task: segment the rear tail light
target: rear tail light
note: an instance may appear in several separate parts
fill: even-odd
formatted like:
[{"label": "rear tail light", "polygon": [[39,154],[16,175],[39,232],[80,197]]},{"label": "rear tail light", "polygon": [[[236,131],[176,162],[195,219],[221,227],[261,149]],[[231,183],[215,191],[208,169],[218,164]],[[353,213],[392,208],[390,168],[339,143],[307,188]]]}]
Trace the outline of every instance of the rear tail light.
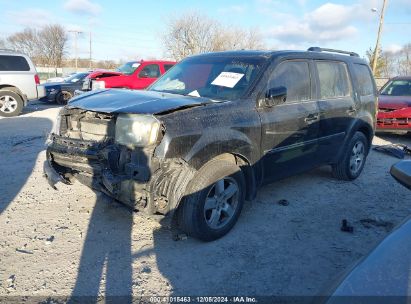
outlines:
[{"label": "rear tail light", "polygon": [[35,78],[35,82],[38,86],[40,84],[40,80],[38,75],[36,74],[35,73],[34,80]]}]

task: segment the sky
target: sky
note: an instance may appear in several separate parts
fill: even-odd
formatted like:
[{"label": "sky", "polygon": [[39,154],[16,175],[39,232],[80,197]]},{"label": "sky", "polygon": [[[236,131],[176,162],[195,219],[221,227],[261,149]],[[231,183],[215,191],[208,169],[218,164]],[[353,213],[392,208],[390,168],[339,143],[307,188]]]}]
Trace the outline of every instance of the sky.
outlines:
[{"label": "sky", "polygon": [[[189,11],[197,11],[217,20],[227,27],[233,26],[246,29],[253,28],[259,30],[267,49],[291,49],[304,50],[311,46],[317,46],[354,51],[364,57],[367,50],[375,47],[379,18],[383,0],[348,0],[344,1],[296,0],[281,1],[275,0],[227,0],[223,1],[213,0],[200,1],[172,0],[131,1],[93,0],[0,0],[1,23],[0,30],[0,38],[5,38],[9,35],[28,27],[40,28],[45,25],[57,23],[62,25],[69,31],[82,31],[78,36],[78,56],[85,58],[89,58],[89,39],[91,34],[93,59],[102,60],[134,60],[154,58],[160,59],[166,57],[161,38],[167,27],[167,21]],[[411,43],[411,0],[388,0],[381,42],[383,50],[398,51],[403,44]],[[74,57],[74,33],[70,32],[67,50],[70,57]]]}]

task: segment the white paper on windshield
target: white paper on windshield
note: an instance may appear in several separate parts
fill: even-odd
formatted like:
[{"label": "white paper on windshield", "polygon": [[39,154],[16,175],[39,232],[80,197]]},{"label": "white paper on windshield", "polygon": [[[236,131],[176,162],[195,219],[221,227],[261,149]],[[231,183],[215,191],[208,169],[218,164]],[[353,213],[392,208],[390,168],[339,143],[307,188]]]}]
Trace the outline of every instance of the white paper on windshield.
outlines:
[{"label": "white paper on windshield", "polygon": [[230,88],[233,88],[239,81],[244,75],[245,74],[230,72],[223,72],[218,76],[217,76],[211,84],[213,85],[222,86]]},{"label": "white paper on windshield", "polygon": [[187,95],[191,96],[196,97],[201,97],[197,90],[195,90],[191,92]]},{"label": "white paper on windshield", "polygon": [[140,63],[133,63],[132,66],[134,68],[138,68],[140,65]]}]

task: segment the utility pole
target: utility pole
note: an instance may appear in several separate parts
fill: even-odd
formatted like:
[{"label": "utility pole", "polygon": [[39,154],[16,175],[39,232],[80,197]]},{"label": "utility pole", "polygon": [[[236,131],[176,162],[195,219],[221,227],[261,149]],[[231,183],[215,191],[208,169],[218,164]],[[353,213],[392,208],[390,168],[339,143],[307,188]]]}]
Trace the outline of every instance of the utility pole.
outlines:
[{"label": "utility pole", "polygon": [[[377,36],[376,45],[374,51],[372,65],[372,71],[374,75],[375,76],[377,64],[379,53],[379,49],[380,39],[383,27],[384,20],[384,16],[386,5],[388,0],[383,0],[383,5],[380,13],[379,14],[379,26]],[[378,10],[374,10],[372,11],[376,11]]]},{"label": "utility pole", "polygon": [[75,57],[75,67],[77,73],[78,63],[78,53],[77,42],[77,38],[79,34],[83,33],[82,31],[72,30],[67,31],[70,32],[74,33],[74,41]]}]

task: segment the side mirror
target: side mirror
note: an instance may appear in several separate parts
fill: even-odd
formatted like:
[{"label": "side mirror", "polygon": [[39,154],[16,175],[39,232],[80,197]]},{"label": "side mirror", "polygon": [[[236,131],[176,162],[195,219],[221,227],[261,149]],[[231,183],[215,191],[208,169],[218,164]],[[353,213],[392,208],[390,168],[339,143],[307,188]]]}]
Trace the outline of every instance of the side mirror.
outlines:
[{"label": "side mirror", "polygon": [[149,78],[148,72],[144,70],[142,70],[139,74],[139,78]]},{"label": "side mirror", "polygon": [[409,160],[404,160],[397,163],[392,166],[390,172],[393,177],[401,184],[409,189],[411,189],[411,161]]},{"label": "side mirror", "polygon": [[265,95],[265,104],[267,107],[271,107],[285,102],[287,97],[287,88],[283,86],[278,86],[280,87],[275,87],[268,90]]}]

